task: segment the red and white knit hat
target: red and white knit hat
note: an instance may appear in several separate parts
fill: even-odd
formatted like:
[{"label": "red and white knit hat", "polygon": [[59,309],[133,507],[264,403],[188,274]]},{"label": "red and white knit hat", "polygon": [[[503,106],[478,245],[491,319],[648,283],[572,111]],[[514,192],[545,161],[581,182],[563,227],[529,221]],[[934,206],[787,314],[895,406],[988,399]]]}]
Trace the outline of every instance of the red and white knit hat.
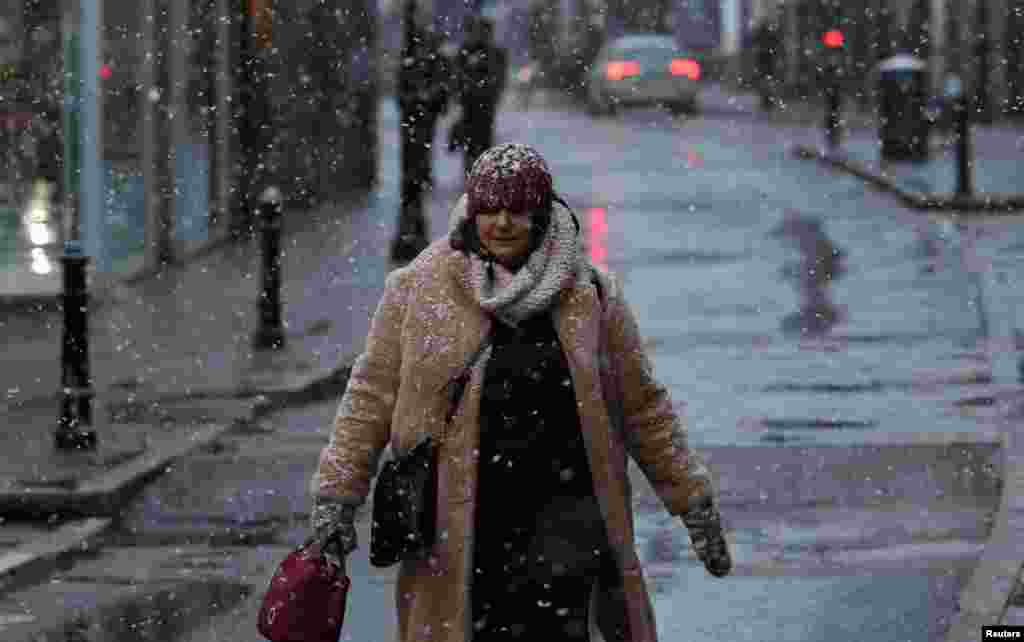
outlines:
[{"label": "red and white knit hat", "polygon": [[553,181],[547,164],[535,149],[520,143],[508,143],[495,146],[485,151],[474,164],[466,180],[467,214],[470,219],[482,212],[506,209],[512,212],[531,212],[542,216],[549,213],[553,199]]}]

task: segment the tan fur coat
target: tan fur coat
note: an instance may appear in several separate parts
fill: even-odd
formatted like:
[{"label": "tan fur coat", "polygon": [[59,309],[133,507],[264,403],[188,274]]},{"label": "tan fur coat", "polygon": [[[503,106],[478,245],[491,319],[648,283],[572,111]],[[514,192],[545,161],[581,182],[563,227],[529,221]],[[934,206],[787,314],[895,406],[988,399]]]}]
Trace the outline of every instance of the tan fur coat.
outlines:
[{"label": "tan fur coat", "polygon": [[[356,361],[337,414],[330,444],[324,448],[311,487],[314,493],[361,504],[367,497],[382,452],[390,443],[397,453],[411,447],[428,431],[444,440],[440,452],[439,541],[429,561],[401,563],[396,592],[400,641],[471,642],[472,633],[469,597],[473,543],[473,520],[483,371],[478,362],[451,426],[445,427],[446,401],[441,389],[479,345],[492,323],[469,295],[469,260],[444,238],[435,242],[410,265],[391,273],[372,322],[365,352]],[[634,318],[614,278],[602,271],[605,318],[593,282],[583,278],[558,296],[554,317],[558,336],[566,351],[595,487],[612,545],[620,560],[631,642],[656,642],[652,608],[634,546],[632,501],[627,472],[627,452],[636,462],[672,515],[682,514],[694,497],[715,494],[706,468],[686,444],[684,426],[672,407],[667,390],[655,380]],[[603,391],[616,391],[625,423],[622,431],[612,426]],[[605,341],[609,367],[599,368],[599,347]]]}]

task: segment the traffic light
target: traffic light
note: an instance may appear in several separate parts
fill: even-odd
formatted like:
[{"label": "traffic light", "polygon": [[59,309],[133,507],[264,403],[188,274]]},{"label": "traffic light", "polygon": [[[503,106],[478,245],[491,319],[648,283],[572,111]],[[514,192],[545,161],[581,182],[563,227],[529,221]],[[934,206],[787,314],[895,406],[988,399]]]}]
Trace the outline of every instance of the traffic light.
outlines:
[{"label": "traffic light", "polygon": [[834,49],[843,48],[845,41],[844,36],[841,30],[836,29],[832,29],[825,32],[822,38],[822,41],[825,46],[830,49]]}]

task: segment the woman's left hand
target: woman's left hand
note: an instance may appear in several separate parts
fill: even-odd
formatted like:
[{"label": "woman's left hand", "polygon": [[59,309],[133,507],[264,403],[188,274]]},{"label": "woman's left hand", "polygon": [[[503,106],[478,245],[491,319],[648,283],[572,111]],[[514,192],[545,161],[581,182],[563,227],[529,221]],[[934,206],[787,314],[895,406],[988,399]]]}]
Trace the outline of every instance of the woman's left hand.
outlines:
[{"label": "woman's left hand", "polygon": [[688,529],[693,549],[709,573],[716,577],[723,577],[729,574],[732,568],[732,561],[728,546],[722,531],[720,515],[712,500],[706,500],[700,505],[692,508],[686,513],[682,515],[682,521]]}]

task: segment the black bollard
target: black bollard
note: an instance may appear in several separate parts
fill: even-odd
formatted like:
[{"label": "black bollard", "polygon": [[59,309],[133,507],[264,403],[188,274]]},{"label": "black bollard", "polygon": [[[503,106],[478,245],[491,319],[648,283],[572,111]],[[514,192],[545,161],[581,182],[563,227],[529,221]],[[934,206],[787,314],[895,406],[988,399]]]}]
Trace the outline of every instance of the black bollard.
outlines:
[{"label": "black bollard", "polygon": [[274,186],[266,189],[261,197],[260,216],[260,225],[262,245],[262,289],[260,299],[260,326],[253,338],[253,346],[257,349],[279,349],[284,347],[285,341],[281,311],[280,289],[281,285],[280,264],[280,241],[282,221],[282,200],[280,191]]},{"label": "black bollard", "polygon": [[92,402],[94,395],[89,369],[88,314],[88,298],[86,268],[89,259],[85,256],[78,241],[67,241],[61,258],[63,277],[62,303],[64,320],[61,362],[61,411],[55,437],[55,445],[58,450],[95,450],[97,446],[97,435],[92,426]]},{"label": "black bollard", "polygon": [[956,195],[965,198],[972,196],[973,191],[970,168],[971,145],[969,115],[969,99],[965,91],[956,101],[957,153],[957,161],[958,175]]}]

